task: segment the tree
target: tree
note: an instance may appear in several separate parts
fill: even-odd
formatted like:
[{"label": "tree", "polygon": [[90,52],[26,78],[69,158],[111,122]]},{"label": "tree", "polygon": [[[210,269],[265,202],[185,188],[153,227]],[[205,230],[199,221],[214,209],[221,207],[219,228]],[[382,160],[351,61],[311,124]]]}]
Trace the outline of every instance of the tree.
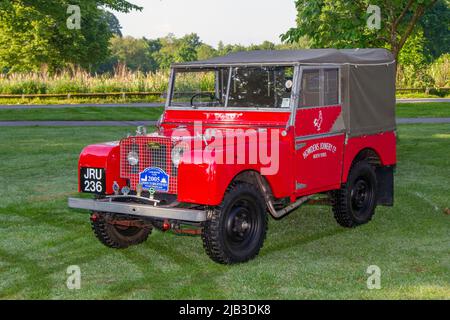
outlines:
[{"label": "tree", "polygon": [[121,38],[121,37],[116,36],[111,39],[110,44],[110,48],[112,60],[114,61],[114,65],[121,64],[125,66],[129,69],[135,71],[139,70],[144,72],[153,71],[154,67],[151,63],[149,48],[148,42],[144,39],[136,39],[130,36],[125,37]]},{"label": "tree", "polygon": [[176,46],[177,48],[174,55],[175,59],[175,62],[184,62],[193,61],[197,60],[197,49],[201,44],[200,38],[197,34],[193,33],[185,36],[176,41]]},{"label": "tree", "polygon": [[146,39],[144,38],[146,41],[148,45],[149,61],[150,66],[150,71],[154,72],[158,70],[159,69],[159,65],[156,59],[155,55],[161,50],[162,46],[160,39]]},{"label": "tree", "polygon": [[218,54],[217,50],[215,49],[211,46],[206,44],[201,44],[197,49],[197,59],[200,60],[206,60],[217,56]]},{"label": "tree", "polygon": [[117,36],[122,37],[123,35],[121,30],[122,28],[118,19],[114,14],[108,11],[104,11],[104,18],[108,24],[110,32],[114,35]]},{"label": "tree", "polygon": [[[21,71],[36,71],[44,67],[52,71],[56,71],[71,65],[77,65],[87,69],[93,69],[108,57],[109,53],[108,49],[109,41],[113,34],[110,23],[111,15],[101,8],[109,8],[117,11],[128,12],[132,10],[139,10],[140,8],[124,0],[1,0],[0,5],[0,70],[6,70],[10,72]],[[81,13],[80,29],[70,29],[67,25],[67,20],[69,16],[67,12],[69,5],[79,5]]]},{"label": "tree", "polygon": [[[410,36],[413,32],[421,17],[436,4],[437,0],[348,0],[296,0],[296,7],[298,12],[297,19],[297,26],[281,36],[282,40],[290,42],[296,42],[303,36],[308,36],[313,47],[335,47],[339,48],[360,47],[388,47],[397,59],[401,50]],[[381,30],[367,28],[367,20],[371,14],[367,12],[369,5],[376,5],[381,8],[382,20]]]},{"label": "tree", "polygon": [[430,74],[434,80],[435,86],[440,87],[450,87],[450,53],[445,53],[447,54],[444,54],[434,61],[430,68]]},{"label": "tree", "polygon": [[24,6],[33,8],[39,12],[46,14],[53,17],[66,17],[66,9],[68,5],[78,5],[81,7],[83,3],[87,3],[94,4],[96,8],[103,7],[111,9],[120,12],[128,13],[134,10],[142,10],[142,8],[133,4],[128,1],[124,0],[68,0],[70,1],[62,0],[2,0],[0,7],[3,9],[7,9],[13,4],[20,4]]},{"label": "tree", "polygon": [[239,44],[232,45],[232,44],[225,45],[221,42],[219,42],[218,51],[220,56],[221,55],[226,55],[230,53],[242,51],[246,51],[248,50],[247,47],[244,46]]},{"label": "tree", "polygon": [[429,87],[433,85],[433,79],[428,75],[426,66],[428,58],[425,51],[425,40],[424,33],[421,27],[419,25],[416,30],[408,39],[398,57],[397,80],[397,84],[401,87],[416,87],[420,88],[425,87]]},{"label": "tree", "polygon": [[275,50],[275,44],[269,41],[265,41],[261,44],[257,45],[250,45],[248,48],[248,50]]},{"label": "tree", "polygon": [[420,22],[425,38],[425,47],[426,53],[429,57],[431,61],[439,57],[443,54],[450,52],[450,0],[440,0],[428,11],[425,13]]},{"label": "tree", "polygon": [[182,38],[177,38],[172,33],[165,37],[158,39],[160,46],[160,50],[154,53],[153,56],[160,68],[165,69],[169,68],[172,63],[184,62],[197,60],[197,50],[202,44],[198,35],[194,33],[183,36]]},{"label": "tree", "polygon": [[165,37],[157,39],[159,40],[161,46],[159,50],[152,55],[160,68],[165,69],[169,68],[171,64],[175,62],[175,58],[174,56],[177,49],[177,40],[174,34],[170,34]]}]

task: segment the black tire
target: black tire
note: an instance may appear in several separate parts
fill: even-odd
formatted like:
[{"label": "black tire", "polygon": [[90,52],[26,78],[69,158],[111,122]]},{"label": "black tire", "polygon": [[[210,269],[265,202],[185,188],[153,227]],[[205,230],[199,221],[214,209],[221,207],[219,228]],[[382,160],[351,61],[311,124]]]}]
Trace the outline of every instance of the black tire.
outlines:
[{"label": "black tire", "polygon": [[99,213],[97,212],[92,214],[91,219],[91,225],[94,233],[101,243],[110,248],[123,249],[132,245],[136,245],[145,242],[152,231],[152,227],[147,225],[142,227],[133,226],[129,227],[120,226],[109,223],[112,218],[112,215],[105,213]]},{"label": "black tire", "polygon": [[202,231],[202,235],[203,245],[206,252],[213,261],[223,264],[231,264],[245,262],[257,256],[263,245],[266,236],[268,223],[268,217],[264,200],[258,188],[248,183],[237,183],[230,186],[227,191],[221,204],[212,210],[209,219],[204,225]]},{"label": "black tire", "polygon": [[369,222],[374,214],[377,202],[376,198],[377,192],[377,181],[374,169],[367,161],[361,161],[354,164],[351,169],[346,183],[340,189],[333,192],[331,197],[334,215],[337,222],[343,227],[352,228]]}]

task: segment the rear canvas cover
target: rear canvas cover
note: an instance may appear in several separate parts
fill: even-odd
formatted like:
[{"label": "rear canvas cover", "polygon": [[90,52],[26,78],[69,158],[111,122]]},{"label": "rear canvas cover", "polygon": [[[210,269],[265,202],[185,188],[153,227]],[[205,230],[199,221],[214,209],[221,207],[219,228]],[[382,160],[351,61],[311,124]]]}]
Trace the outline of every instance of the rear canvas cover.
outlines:
[{"label": "rear canvas cover", "polygon": [[342,103],[344,122],[347,134],[350,136],[357,136],[395,130],[396,126],[395,117],[395,107],[396,103],[395,92],[395,74],[396,66],[394,62],[389,64],[373,65],[346,65],[341,68],[342,84]]}]

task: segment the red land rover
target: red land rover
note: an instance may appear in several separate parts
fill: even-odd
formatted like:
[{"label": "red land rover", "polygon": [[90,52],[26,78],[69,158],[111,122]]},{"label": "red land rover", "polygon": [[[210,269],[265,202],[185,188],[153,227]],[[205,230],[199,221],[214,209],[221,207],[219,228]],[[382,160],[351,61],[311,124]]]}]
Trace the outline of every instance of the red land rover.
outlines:
[{"label": "red land rover", "polygon": [[79,161],[79,192],[96,194],[92,199],[69,198],[69,207],[90,210],[93,231],[102,243],[113,248],[125,248],[145,241],[153,229],[201,235],[206,252],[216,262],[228,264],[243,262],[255,257],[262,247],[266,234],[269,216],[279,219],[311,200],[329,203],[339,224],[351,228],[368,222],[372,217],[377,205],[393,205],[393,173],[396,162],[395,103],[395,60],[385,49],[360,49],[350,50],[319,49],[298,51],[261,51],[237,53],[204,61],[177,64],[172,67],[165,110],[154,133],[147,133],[145,127],[139,127],[136,134],[118,141],[87,146],[82,152]]}]

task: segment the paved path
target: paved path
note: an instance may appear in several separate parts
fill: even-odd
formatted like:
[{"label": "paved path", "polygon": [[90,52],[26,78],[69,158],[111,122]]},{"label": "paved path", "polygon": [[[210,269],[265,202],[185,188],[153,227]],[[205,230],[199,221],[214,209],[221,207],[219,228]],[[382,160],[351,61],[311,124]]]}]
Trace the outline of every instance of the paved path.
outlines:
[{"label": "paved path", "polygon": [[416,103],[433,102],[450,102],[450,98],[422,98],[420,99],[397,99],[397,103]]},{"label": "paved path", "polygon": [[162,107],[165,105],[162,103],[127,103],[123,104],[64,104],[42,105],[0,105],[0,110],[3,109],[56,109],[73,108],[96,107],[121,108],[119,107],[136,108],[148,107],[151,108],[158,107]]},{"label": "paved path", "polygon": [[87,127],[91,126],[95,127],[104,126],[114,126],[125,127],[146,125],[147,126],[155,126],[157,121],[0,121],[0,127],[27,127],[29,126],[46,127],[50,126],[55,127],[59,126],[68,127]]},{"label": "paved path", "polygon": [[450,123],[450,118],[398,118],[397,121],[398,124],[435,124],[446,123]]},{"label": "paved path", "polygon": [[[3,109],[56,109],[71,108],[75,107],[79,108],[88,107],[106,107],[110,108],[123,107],[131,107],[129,108],[138,107],[147,107],[152,108],[157,107],[161,107],[165,104],[161,103],[131,103],[117,104],[111,103],[109,104],[72,104],[50,105],[0,105],[0,110]],[[432,102],[450,102],[450,98],[433,98],[429,99],[398,99],[397,102],[400,103],[409,103]]]},{"label": "paved path", "polygon": [[[95,127],[104,126],[118,126],[124,127],[145,125],[148,126],[154,126],[156,123],[156,121],[0,121],[0,127],[21,127],[34,126],[45,127],[52,126],[75,127],[87,127],[91,126]],[[450,118],[400,118],[396,120],[398,124],[445,124],[450,123]]]}]

